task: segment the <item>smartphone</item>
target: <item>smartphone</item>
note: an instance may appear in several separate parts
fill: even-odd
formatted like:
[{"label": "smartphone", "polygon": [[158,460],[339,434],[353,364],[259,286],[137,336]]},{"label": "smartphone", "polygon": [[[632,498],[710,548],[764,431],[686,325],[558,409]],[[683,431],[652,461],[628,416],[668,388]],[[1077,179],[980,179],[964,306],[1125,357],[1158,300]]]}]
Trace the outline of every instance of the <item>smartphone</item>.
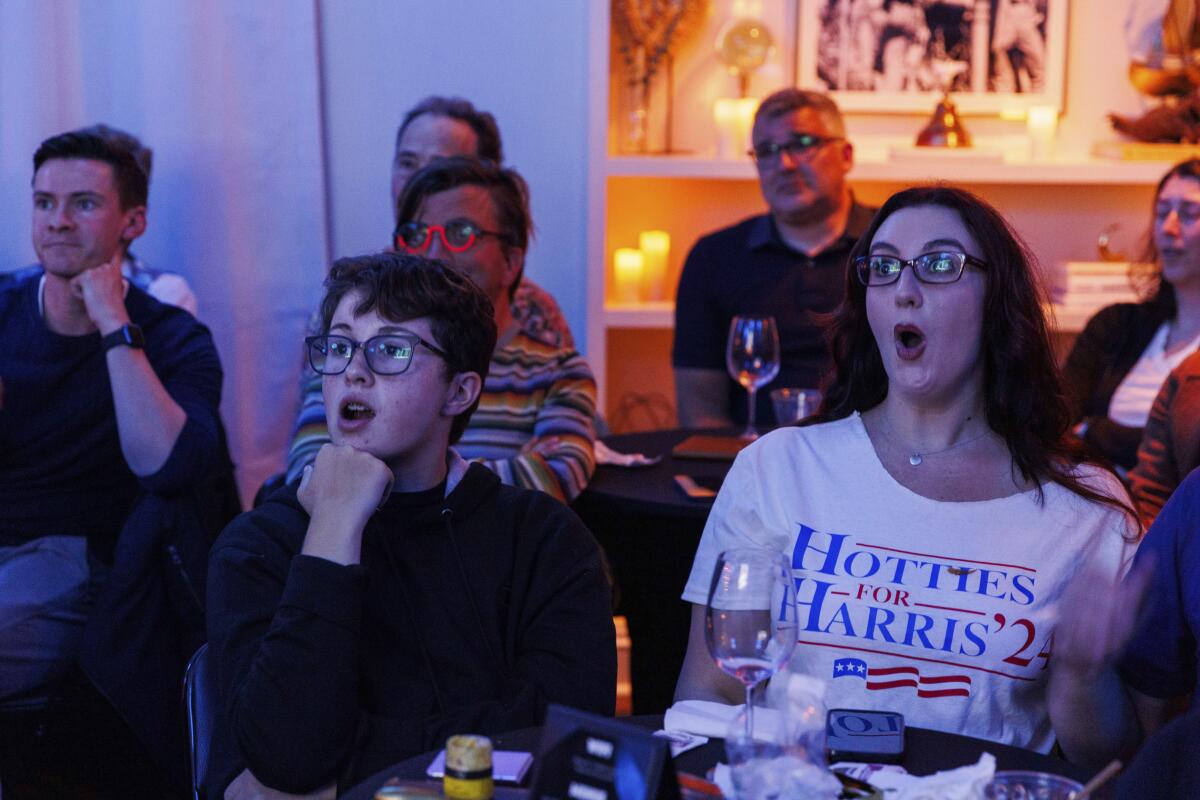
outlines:
[{"label": "smartphone", "polygon": [[674,479],[676,484],[689,498],[698,499],[711,499],[716,497],[722,482],[722,478],[693,476],[682,474],[675,474]]},{"label": "smartphone", "polygon": [[841,761],[872,763],[900,763],[904,753],[904,716],[897,712],[849,709],[830,709],[827,714],[827,743],[828,759],[831,764]]}]

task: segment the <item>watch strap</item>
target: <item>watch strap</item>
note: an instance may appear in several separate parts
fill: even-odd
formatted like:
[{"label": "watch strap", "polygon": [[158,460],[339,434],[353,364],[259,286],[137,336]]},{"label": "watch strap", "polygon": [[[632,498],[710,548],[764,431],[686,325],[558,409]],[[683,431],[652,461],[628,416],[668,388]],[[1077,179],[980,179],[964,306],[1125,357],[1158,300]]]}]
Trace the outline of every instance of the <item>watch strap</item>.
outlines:
[{"label": "watch strap", "polygon": [[144,334],[139,325],[129,323],[106,335],[101,340],[102,351],[106,352],[114,347],[125,346],[137,349],[143,349],[145,344]]}]

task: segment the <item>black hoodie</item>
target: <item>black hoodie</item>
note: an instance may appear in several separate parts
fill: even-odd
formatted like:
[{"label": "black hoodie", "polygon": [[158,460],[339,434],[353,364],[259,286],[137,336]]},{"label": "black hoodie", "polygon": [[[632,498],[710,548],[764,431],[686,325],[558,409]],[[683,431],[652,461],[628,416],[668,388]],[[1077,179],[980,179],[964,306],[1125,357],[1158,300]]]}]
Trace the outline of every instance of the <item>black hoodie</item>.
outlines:
[{"label": "black hoodie", "polygon": [[306,793],[337,780],[340,793],[394,762],[443,746],[447,736],[460,733],[491,734],[541,724],[548,702],[611,715],[615,700],[615,645],[609,591],[596,542],[572,511],[543,493],[504,486],[490,470],[473,464],[449,494],[393,495],[365,526],[360,565],[345,566],[300,553],[309,521],[292,486],[275,494],[261,507],[238,517],[223,532],[210,557],[208,626],[210,643],[225,719],[219,720],[206,788],[216,797],[245,764],[264,784],[287,792]]}]

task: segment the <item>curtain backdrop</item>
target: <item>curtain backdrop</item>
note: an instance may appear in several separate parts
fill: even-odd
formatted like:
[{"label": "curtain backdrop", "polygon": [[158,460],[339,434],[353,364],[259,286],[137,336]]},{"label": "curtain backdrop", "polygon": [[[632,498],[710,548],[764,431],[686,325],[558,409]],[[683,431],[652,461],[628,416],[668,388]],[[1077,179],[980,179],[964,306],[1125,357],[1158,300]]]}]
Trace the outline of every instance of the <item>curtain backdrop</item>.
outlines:
[{"label": "curtain backdrop", "polygon": [[222,408],[245,501],[281,462],[296,404],[302,328],[317,300],[328,257],[329,237],[323,172],[319,43],[315,4],[298,0],[153,0],[3,0],[0,4],[0,269],[9,270],[35,261],[29,237],[31,157],[39,142],[52,134],[100,122],[130,131],[155,150],[147,232],[132,248],[146,263],[182,273],[198,295],[201,320],[212,330],[226,371]]}]

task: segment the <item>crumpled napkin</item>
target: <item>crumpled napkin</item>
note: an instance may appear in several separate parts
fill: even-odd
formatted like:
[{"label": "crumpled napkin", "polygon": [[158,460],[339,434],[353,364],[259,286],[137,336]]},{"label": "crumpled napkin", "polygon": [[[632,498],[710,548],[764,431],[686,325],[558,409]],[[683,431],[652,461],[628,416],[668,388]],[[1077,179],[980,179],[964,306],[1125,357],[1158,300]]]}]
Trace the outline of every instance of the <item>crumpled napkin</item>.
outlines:
[{"label": "crumpled napkin", "polygon": [[599,440],[594,442],[594,454],[596,463],[627,467],[650,466],[658,463],[662,460],[662,455],[650,457],[639,453],[628,454],[616,452]]},{"label": "crumpled napkin", "polygon": [[985,751],[976,763],[922,777],[890,771],[875,772],[868,780],[874,786],[887,792],[888,800],[983,800],[986,787],[992,782],[995,772],[995,756]]},{"label": "crumpled napkin", "polygon": [[[712,738],[724,738],[731,722],[742,712],[744,704],[730,705],[711,701],[693,700],[685,700],[674,703],[664,714],[664,729],[668,731],[682,731]],[[754,713],[754,721],[755,731],[764,735],[778,729],[781,723],[779,712],[774,709],[755,706]]]}]

